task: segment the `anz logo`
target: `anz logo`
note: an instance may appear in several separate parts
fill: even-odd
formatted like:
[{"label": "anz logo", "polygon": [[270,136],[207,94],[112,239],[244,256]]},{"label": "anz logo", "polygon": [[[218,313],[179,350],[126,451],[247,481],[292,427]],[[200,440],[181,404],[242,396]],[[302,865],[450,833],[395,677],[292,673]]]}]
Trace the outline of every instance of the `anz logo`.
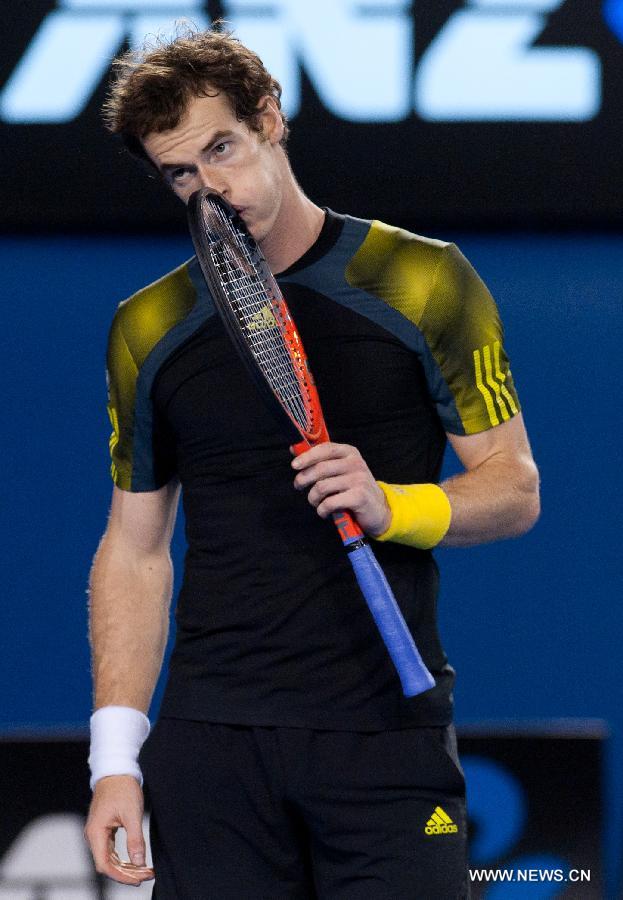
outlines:
[{"label": "anz logo", "polygon": [[[287,115],[295,118],[301,103],[301,70],[305,72],[328,112],[348,122],[393,123],[414,115],[431,122],[520,121],[587,121],[597,116],[601,106],[601,66],[599,56],[588,47],[534,46],[548,24],[548,17],[564,5],[565,0],[468,0],[452,15],[413,66],[414,26],[411,0],[314,0],[313,6],[298,0],[230,0],[222,3],[224,15],[242,41],[254,49],[284,86],[283,104]],[[149,35],[174,33],[176,21],[186,18],[203,28],[210,25],[205,3],[198,0],[58,0],[58,6],[44,20],[0,93],[0,119],[13,124],[51,124],[71,122],[81,114],[125,40],[137,48]],[[610,17],[620,10],[621,4],[609,3]]]}]

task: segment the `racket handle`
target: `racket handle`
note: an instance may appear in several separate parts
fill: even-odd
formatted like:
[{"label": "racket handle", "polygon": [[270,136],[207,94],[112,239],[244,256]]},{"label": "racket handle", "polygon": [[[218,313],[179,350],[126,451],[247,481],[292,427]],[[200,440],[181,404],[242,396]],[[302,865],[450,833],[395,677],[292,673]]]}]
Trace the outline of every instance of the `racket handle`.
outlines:
[{"label": "racket handle", "polygon": [[435,686],[435,681],[425,665],[422,659],[385,576],[369,545],[364,543],[347,552],[361,590],[400,678],[404,696],[411,697],[420,694]]},{"label": "racket handle", "polygon": [[[424,664],[392,591],[383,572],[358,523],[348,511],[338,511],[332,517],[347,552],[360,588],[400,678],[403,694],[407,697],[415,696],[428,690],[435,686],[435,680]],[[311,443],[305,439],[292,447],[293,452],[298,456],[310,448]],[[324,437],[320,440],[329,440],[324,424]]]}]

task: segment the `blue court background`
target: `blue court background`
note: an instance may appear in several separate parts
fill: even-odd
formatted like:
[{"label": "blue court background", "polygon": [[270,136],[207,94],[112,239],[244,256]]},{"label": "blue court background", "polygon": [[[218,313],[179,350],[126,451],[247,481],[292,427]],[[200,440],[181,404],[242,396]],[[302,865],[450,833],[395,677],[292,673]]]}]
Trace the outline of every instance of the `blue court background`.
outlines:
[{"label": "blue court background", "polygon": [[[440,617],[443,640],[458,674],[456,707],[458,723],[568,717],[605,719],[611,728],[607,767],[605,840],[612,897],[623,846],[623,752],[621,555],[619,546],[620,466],[615,467],[620,426],[623,237],[615,235],[557,236],[532,235],[468,236],[445,233],[434,236],[455,239],[490,286],[498,302],[507,331],[507,346],[542,482],[543,515],[535,530],[521,540],[475,548],[439,551],[442,574]],[[111,487],[108,474],[108,422],[105,410],[104,353],[107,330],[116,302],[192,254],[188,241],[178,237],[22,237],[0,239],[0,266],[5,322],[3,330],[3,501],[0,505],[0,538],[3,548],[4,619],[0,634],[1,732],[84,727],[91,713],[85,589],[89,564],[105,523]],[[179,525],[174,550],[179,573],[183,547]]]}]

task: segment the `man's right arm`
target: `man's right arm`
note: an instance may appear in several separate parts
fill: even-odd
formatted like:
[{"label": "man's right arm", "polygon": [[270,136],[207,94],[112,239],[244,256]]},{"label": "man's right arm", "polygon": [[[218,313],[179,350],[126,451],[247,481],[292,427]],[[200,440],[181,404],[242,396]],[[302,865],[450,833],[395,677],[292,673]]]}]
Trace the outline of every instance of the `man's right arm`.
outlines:
[{"label": "man's right arm", "polygon": [[[133,493],[114,487],[109,522],[94,559],[90,579],[90,628],[95,710],[110,706],[127,707],[147,713],[162,663],[168,632],[169,609],[173,579],[170,546],[179,497],[179,483],[173,481],[156,491]],[[130,775],[110,775],[97,781],[85,834],[91,847],[98,871],[124,883],[133,884],[153,876],[152,870],[140,868],[144,863],[144,844],[142,833],[143,798],[139,783]],[[139,868],[120,870],[114,866],[114,833],[118,827],[126,828],[130,858]]]},{"label": "man's right arm", "polygon": [[158,491],[133,493],[114,488],[108,525],[95,556],[90,577],[90,625],[95,709],[109,705],[129,706],[147,712],[162,663],[166,643],[173,574],[169,547],[174,524],[179,494],[178,482],[170,482]]}]

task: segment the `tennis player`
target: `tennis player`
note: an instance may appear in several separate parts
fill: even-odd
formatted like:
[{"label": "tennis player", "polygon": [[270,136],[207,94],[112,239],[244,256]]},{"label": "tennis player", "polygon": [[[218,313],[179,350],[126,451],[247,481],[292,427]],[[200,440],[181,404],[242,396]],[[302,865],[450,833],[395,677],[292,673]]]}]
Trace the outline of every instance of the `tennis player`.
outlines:
[{"label": "tennis player", "polygon": [[[214,31],[184,34],[171,42],[120,59],[105,110],[108,127],[157,172],[184,203],[202,185],[220,191],[240,213],[276,275],[305,343],[333,440],[293,459],[276,422],[267,414],[221,324],[194,257],[120,305],[112,323],[108,352],[113,494],[109,522],[93,563],[90,590],[95,709],[90,760],[94,793],[86,831],[98,871],[128,885],[155,877],[154,897],[164,900],[323,898],[327,900],[454,900],[469,896],[465,788],[452,722],[453,675],[435,626],[438,577],[431,550],[438,544],[465,546],[521,535],[535,523],[539,508],[538,483],[494,301],[478,275],[454,245],[318,207],[298,186],[286,153],[287,124],[280,107],[280,88],[256,56],[230,35]],[[332,525],[324,520],[339,509],[350,509],[369,536],[436,687],[407,699]],[[160,715],[151,735],[147,713],[163,658],[173,584],[169,546],[181,488],[188,546],[177,610],[177,634]],[[142,778],[149,793],[154,870],[145,866]],[[465,470],[439,485],[440,469],[448,440]],[[112,852],[116,829],[127,830],[128,862]],[[466,589],[447,602],[470,603]]]}]

